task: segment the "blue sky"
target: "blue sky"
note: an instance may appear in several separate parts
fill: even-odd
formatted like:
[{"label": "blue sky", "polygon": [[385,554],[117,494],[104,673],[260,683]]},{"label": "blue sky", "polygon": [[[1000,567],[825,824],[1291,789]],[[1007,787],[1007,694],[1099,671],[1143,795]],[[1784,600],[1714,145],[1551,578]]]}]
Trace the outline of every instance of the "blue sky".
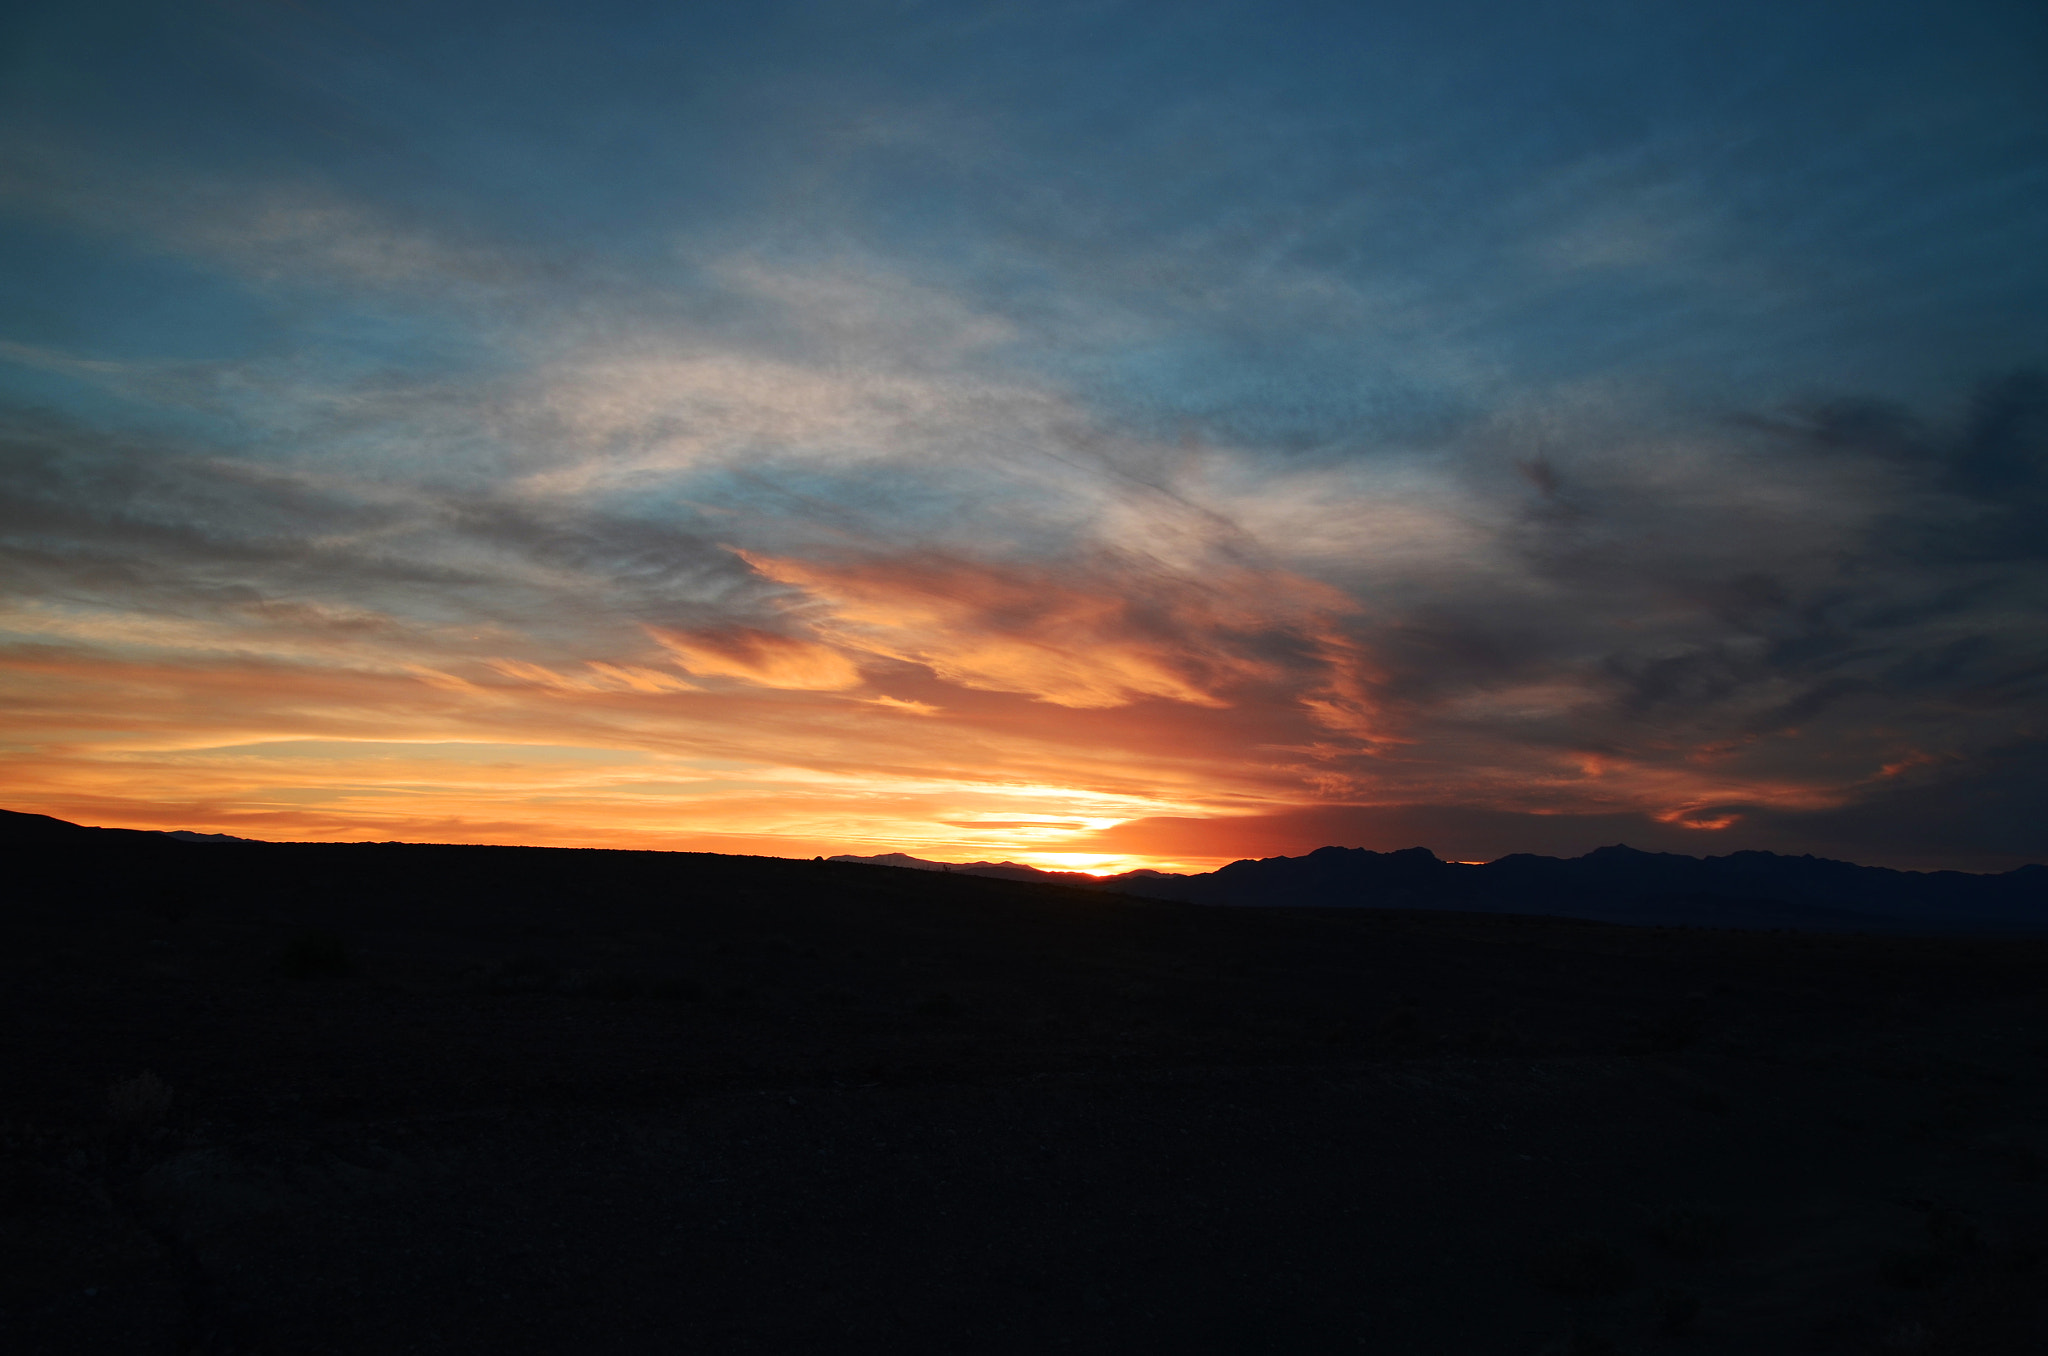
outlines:
[{"label": "blue sky", "polygon": [[289,835],[661,842],[793,851],[877,845],[1067,862],[1201,861],[1343,841],[1476,856],[1627,840],[1699,851],[1763,845],[1917,864],[2001,865],[2048,854],[2026,812],[2041,783],[2043,385],[2048,359],[2048,17],[2037,6],[1183,5],[405,6],[221,3],[201,7],[21,5],[6,21],[0,103],[1,694],[22,806],[79,818]]}]

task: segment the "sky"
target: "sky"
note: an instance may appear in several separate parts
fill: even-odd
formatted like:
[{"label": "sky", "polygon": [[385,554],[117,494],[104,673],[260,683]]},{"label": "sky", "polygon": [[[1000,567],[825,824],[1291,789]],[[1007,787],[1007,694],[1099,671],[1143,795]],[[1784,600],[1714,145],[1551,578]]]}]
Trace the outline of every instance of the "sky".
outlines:
[{"label": "sky", "polygon": [[824,3],[745,6],[216,0],[184,6],[28,0],[0,20],[0,804],[88,823],[268,837],[655,847],[792,856],[873,851],[1099,870],[1201,868],[1335,844],[1475,859],[1612,844],[1703,854],[1758,847],[1906,867],[2001,870],[2048,854],[2048,10],[2035,3],[1414,4]]}]

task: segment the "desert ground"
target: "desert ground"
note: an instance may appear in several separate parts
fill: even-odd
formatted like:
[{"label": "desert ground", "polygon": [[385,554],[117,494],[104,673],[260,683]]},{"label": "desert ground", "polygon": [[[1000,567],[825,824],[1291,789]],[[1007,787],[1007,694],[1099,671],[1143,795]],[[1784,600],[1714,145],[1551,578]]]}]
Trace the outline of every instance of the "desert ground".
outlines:
[{"label": "desert ground", "polygon": [[1454,912],[1209,907],[958,875],[765,858],[505,848],[196,844],[83,831],[10,840],[3,971],[8,1076],[0,1086],[0,1349],[76,1353],[1361,1351],[1391,1353],[2040,1353],[2048,1337],[2048,941],[1642,927]]}]

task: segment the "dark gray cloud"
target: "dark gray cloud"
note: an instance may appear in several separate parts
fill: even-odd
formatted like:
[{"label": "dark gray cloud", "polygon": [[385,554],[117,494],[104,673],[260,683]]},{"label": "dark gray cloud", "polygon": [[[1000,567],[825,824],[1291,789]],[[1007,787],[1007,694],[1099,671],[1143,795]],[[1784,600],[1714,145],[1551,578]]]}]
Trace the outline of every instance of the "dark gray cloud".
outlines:
[{"label": "dark gray cloud", "polygon": [[[353,615],[369,610],[414,630],[486,623],[521,635],[542,650],[616,641],[638,621],[724,616],[733,608],[764,607],[765,590],[733,555],[697,531],[584,509],[348,477],[212,453],[146,435],[109,433],[46,413],[17,412],[0,422],[0,576],[17,600],[88,609],[201,617],[240,616],[253,626],[246,643],[261,645],[261,626],[281,620],[280,607],[309,604]],[[600,594],[602,610],[585,610]]]}]

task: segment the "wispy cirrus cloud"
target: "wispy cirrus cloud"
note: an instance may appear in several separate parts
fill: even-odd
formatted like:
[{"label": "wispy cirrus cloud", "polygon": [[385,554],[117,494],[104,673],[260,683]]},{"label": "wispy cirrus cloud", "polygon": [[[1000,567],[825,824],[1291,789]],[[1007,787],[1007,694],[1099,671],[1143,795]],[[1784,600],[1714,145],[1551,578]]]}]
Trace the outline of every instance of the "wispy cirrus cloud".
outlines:
[{"label": "wispy cirrus cloud", "polygon": [[840,691],[862,683],[860,670],[841,650],[813,641],[745,627],[727,627],[687,633],[650,627],[650,634],[691,673],[734,678],[762,687],[806,691]]},{"label": "wispy cirrus cloud", "polygon": [[[1126,439],[1093,464],[1068,461],[1065,558],[1016,555],[1016,534],[988,533],[996,552],[894,549],[886,504],[791,529],[770,514],[713,520],[723,532],[779,543],[777,551],[717,544],[704,531],[599,507],[579,494],[399,492],[389,483],[211,457],[143,458],[88,432],[45,423],[21,430],[6,569],[40,596],[11,614],[14,683],[34,690],[38,644],[145,663],[186,728],[141,738],[265,743],[298,737],[544,739],[636,756],[713,748],[747,766],[861,767],[880,786],[929,780],[917,761],[938,757],[1000,804],[1046,806],[1003,774],[1091,764],[1128,798],[1127,769],[1187,766],[1181,804],[1214,816],[1275,816],[1285,804],[1456,805],[1538,815],[1639,815],[1648,824],[1725,837],[1765,818],[1845,807],[1895,779],[1939,778],[1957,756],[1998,746],[2040,685],[2029,540],[2004,528],[2030,501],[2034,386],[1994,385],[1962,427],[1945,433],[1894,413],[1822,409],[1692,442],[1652,467],[1594,437],[1470,489],[1414,464],[1388,478],[1311,472],[1233,501],[1229,449],[1148,452]],[[1145,710],[1113,736],[1021,712]],[[901,846],[954,841],[958,812],[935,806],[930,827],[892,829]],[[1033,832],[1044,852],[1122,841],[1104,830]],[[133,686],[77,723],[132,729]],[[351,692],[347,702],[250,703],[246,692],[292,690]],[[1308,530],[1290,544],[1276,495],[1295,495]],[[776,705],[725,725],[748,689]],[[849,734],[848,711],[865,709],[887,734]],[[217,700],[235,713],[217,729],[197,709]],[[915,712],[932,724],[913,739],[895,725]],[[738,685],[710,709],[702,681]],[[1349,512],[1360,528],[1349,548],[1335,528]]]},{"label": "wispy cirrus cloud", "polygon": [[1227,692],[1248,682],[1278,677],[1291,612],[1347,608],[1342,596],[1309,580],[1270,575],[1264,578],[1172,577],[1108,555],[1068,571],[1042,566],[1006,569],[969,559],[933,555],[866,560],[846,565],[749,554],[744,559],[764,577],[797,590],[823,614],[813,625],[848,648],[925,667],[943,681],[971,688],[1017,693],[1059,706],[1107,708],[1148,697],[1208,707],[1228,706]]},{"label": "wispy cirrus cloud", "polygon": [[253,284],[353,289],[367,287],[416,297],[463,287],[499,288],[531,276],[536,262],[479,239],[458,240],[445,223],[431,225],[343,192],[312,172],[294,180],[133,160],[88,141],[52,140],[45,128],[40,135],[18,131],[0,162],[0,209],[128,243],[145,251],[181,254],[205,261]]}]

